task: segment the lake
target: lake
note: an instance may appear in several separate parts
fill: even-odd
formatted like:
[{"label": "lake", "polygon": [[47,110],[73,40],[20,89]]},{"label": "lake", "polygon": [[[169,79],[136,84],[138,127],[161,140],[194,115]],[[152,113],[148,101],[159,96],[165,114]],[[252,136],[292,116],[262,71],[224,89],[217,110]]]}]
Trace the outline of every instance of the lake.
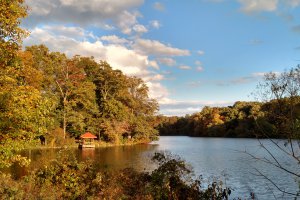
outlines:
[{"label": "lake", "polygon": [[[258,172],[263,174],[277,184],[277,186],[283,190],[293,192],[297,191],[298,185],[295,179],[287,173],[261,161],[253,158],[247,154],[249,153],[260,158],[273,159],[260,145],[259,141],[255,139],[240,139],[218,138],[196,138],[181,136],[161,136],[159,141],[148,144],[131,146],[111,147],[80,150],[75,148],[70,150],[80,160],[84,160],[91,159],[99,168],[108,169],[121,169],[125,167],[132,167],[138,170],[152,170],[156,166],[150,162],[153,153],[159,151],[166,151],[179,156],[192,166],[195,174],[195,176],[202,175],[204,179],[204,186],[216,180],[221,180],[225,186],[232,188],[232,194],[230,200],[237,196],[241,197],[245,199],[249,197],[250,192],[254,192],[258,199],[275,199],[274,195],[279,199],[291,199],[291,197],[282,195],[265,177],[259,176]],[[25,153],[32,161],[30,168],[25,169],[16,167],[12,168],[13,173],[17,176],[25,174],[31,169],[39,167],[44,163],[58,156],[60,150],[56,149],[42,149],[40,150],[29,150]],[[288,169],[295,171],[299,174],[299,164],[292,159],[290,159],[281,151],[275,148],[275,145],[268,140],[260,140],[272,153],[280,163]],[[275,140],[275,141],[283,144],[282,140]]]}]

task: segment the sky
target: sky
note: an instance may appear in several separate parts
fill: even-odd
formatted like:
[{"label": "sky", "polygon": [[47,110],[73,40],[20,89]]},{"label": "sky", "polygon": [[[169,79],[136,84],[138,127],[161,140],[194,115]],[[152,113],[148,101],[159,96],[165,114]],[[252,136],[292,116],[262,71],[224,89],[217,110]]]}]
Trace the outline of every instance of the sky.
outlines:
[{"label": "sky", "polygon": [[93,56],[96,61],[105,60],[115,69],[120,69],[126,75],[139,77],[143,79],[149,88],[149,97],[157,99],[160,106],[159,113],[169,116],[177,115],[182,116],[200,111],[203,106],[228,106],[237,101],[250,101],[254,100],[252,93],[265,74],[269,72],[282,72],[300,63],[300,0],[162,0],[156,1],[144,0],[26,0],[29,10],[29,16],[22,22],[22,26],[30,31],[30,36],[24,40],[23,46],[45,44],[50,50],[63,52],[70,57],[76,55]]}]

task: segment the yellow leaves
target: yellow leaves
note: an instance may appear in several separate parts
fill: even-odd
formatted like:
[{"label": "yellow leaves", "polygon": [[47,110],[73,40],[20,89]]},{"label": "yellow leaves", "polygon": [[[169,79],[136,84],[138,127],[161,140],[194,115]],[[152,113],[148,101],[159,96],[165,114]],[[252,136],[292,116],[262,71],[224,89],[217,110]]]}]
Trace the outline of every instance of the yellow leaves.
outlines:
[{"label": "yellow leaves", "polygon": [[32,108],[36,107],[40,98],[41,98],[40,93],[39,91],[31,86],[19,86],[12,90],[10,92],[11,96],[12,104],[22,106],[20,107]]},{"label": "yellow leaves", "polygon": [[44,102],[38,90],[30,86],[18,86],[4,92],[0,93],[0,106],[5,109],[0,114],[0,120],[3,122],[0,128],[6,132],[6,134],[14,135],[14,139],[15,137],[21,138],[24,136],[25,139],[33,138],[32,137],[36,132],[39,127],[38,120],[40,113],[40,105]]},{"label": "yellow leaves", "polygon": [[32,59],[32,55],[28,52],[21,52],[21,50],[15,58],[15,62],[13,66],[3,66],[0,70],[1,71],[0,76],[0,84],[2,88],[4,88],[3,87],[7,89],[19,86],[32,86],[37,89],[40,89],[43,77],[40,71],[39,71],[32,66],[33,62]]},{"label": "yellow leaves", "polygon": [[2,68],[4,69],[8,67],[14,67],[17,52],[20,47],[22,40],[28,33],[24,30],[19,27],[20,22],[21,18],[25,17],[27,12],[27,8],[23,4],[24,1],[18,0],[0,0],[0,69]]},{"label": "yellow leaves", "polygon": [[220,114],[218,113],[212,113],[211,116],[210,121],[207,127],[210,127],[218,125],[224,124],[224,121],[220,118],[222,118]]},{"label": "yellow leaves", "polygon": [[1,39],[6,39],[6,41],[10,40],[10,42],[16,43],[20,43],[22,38],[26,36],[27,32],[19,27],[19,26],[21,18],[22,18],[26,17],[27,13],[27,8],[23,3],[25,2],[22,0],[0,0],[0,17],[1,25],[0,23],[1,35]]}]

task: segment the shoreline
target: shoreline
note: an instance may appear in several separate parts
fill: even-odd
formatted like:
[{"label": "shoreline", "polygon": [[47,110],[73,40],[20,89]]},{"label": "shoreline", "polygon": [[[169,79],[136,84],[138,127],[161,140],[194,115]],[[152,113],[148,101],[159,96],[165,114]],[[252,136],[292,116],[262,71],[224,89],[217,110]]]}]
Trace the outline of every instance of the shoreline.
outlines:
[{"label": "shoreline", "polygon": [[[104,148],[111,147],[126,146],[141,145],[145,144],[149,144],[155,141],[151,141],[146,143],[145,142],[127,143],[120,144],[106,143],[95,143],[95,148]],[[78,145],[79,144],[68,145],[58,146],[54,146],[40,145],[40,144],[36,146],[29,147],[23,148],[28,150],[35,149],[62,149],[75,148],[79,148]],[[87,148],[90,149],[94,149],[92,148]]]}]

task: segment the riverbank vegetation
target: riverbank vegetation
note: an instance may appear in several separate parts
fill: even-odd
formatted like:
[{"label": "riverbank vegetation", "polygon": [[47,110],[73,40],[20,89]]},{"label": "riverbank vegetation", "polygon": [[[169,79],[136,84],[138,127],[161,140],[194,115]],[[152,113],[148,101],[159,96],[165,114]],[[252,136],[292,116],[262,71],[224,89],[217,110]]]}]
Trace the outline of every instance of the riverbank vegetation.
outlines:
[{"label": "riverbank vegetation", "polygon": [[138,172],[133,169],[129,168],[118,171],[100,171],[96,169],[94,165],[88,162],[79,163],[70,152],[61,152],[61,156],[48,165],[37,170],[19,180],[15,180],[6,174],[1,174],[0,182],[1,186],[0,191],[0,199],[150,199],[172,199],[176,200],[185,199],[212,199],[219,200],[228,195],[228,191],[224,190],[221,183],[214,182],[203,189],[202,179],[192,179],[192,170],[186,165],[184,161],[176,157],[165,154],[157,153],[153,156],[152,161],[157,163],[157,168],[150,172]]}]

